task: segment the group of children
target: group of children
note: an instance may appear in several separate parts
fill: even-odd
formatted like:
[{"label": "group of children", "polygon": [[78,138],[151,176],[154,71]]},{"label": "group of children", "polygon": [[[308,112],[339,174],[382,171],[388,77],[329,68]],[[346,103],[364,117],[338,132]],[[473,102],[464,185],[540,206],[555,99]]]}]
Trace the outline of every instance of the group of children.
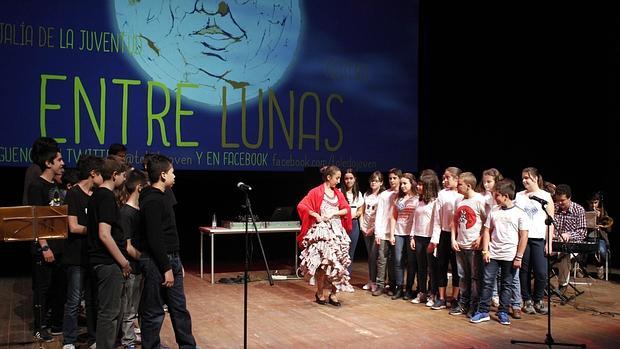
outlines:
[{"label": "group of children", "polygon": [[[446,309],[447,303],[448,265],[452,267],[451,315],[467,314],[472,324],[490,320],[489,311],[491,303],[498,307],[497,320],[504,325],[510,324],[509,313],[515,318],[521,318],[522,309],[527,313],[546,313],[547,309],[542,301],[547,280],[545,257],[546,225],[544,221],[548,214],[553,215],[553,204],[546,208],[532,196],[552,202],[550,194],[542,190],[542,177],[534,167],[522,170],[522,180],[525,190],[517,194],[514,181],[503,178],[497,169],[485,170],[479,183],[472,172],[463,172],[457,167],[448,167],[443,174],[443,189],[434,170],[423,170],[419,177],[392,168],[388,173],[388,190],[383,190],[383,175],[377,171],[370,176],[368,191],[363,194],[355,187],[346,183],[343,189],[350,201],[358,196],[364,197],[358,223],[368,251],[369,282],[363,287],[377,296],[387,293],[394,300],[402,298],[416,304],[423,303],[435,310]],[[531,274],[535,275],[534,290],[532,294]]]},{"label": "group of children", "polygon": [[78,181],[68,188],[65,195],[55,181],[64,174],[64,163],[60,149],[52,138],[42,137],[35,141],[32,152],[33,163],[41,172],[36,178],[37,168],[27,171],[25,203],[29,205],[67,205],[69,234],[66,240],[38,240],[33,246],[34,336],[40,341],[52,341],[52,335],[63,334],[63,349],[74,349],[76,344],[80,303],[84,298],[88,332],[88,343],[91,348],[111,349],[120,344],[129,349],[140,343],[137,334],[138,312],[140,317],[141,344],[143,348],[160,348],[160,333],[166,306],[171,317],[176,339],[180,348],[197,348],[191,326],[191,318],[187,309],[183,285],[183,269],[179,255],[179,241],[174,211],[175,199],[171,189],[175,181],[174,169],[170,158],[159,154],[147,154],[144,158],[144,171],[128,167],[121,153],[104,158],[88,155],[81,156],[77,164]]}]

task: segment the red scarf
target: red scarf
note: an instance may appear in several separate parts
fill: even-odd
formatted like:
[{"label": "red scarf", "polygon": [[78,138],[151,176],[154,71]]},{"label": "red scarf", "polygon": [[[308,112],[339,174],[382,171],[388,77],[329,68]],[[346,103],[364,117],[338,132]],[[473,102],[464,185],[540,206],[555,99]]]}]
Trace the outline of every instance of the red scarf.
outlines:
[{"label": "red scarf", "polygon": [[[320,214],[320,209],[323,199],[325,191],[324,183],[310,190],[306,196],[301,200],[297,206],[297,210],[302,222],[300,233],[297,237],[298,244],[301,242],[309,229],[316,221],[316,218],[308,214],[312,211]],[[334,191],[337,196],[339,209],[347,209],[347,214],[341,217],[343,228],[349,233],[352,231],[352,219],[350,206],[343,193],[339,189],[334,189]]]}]

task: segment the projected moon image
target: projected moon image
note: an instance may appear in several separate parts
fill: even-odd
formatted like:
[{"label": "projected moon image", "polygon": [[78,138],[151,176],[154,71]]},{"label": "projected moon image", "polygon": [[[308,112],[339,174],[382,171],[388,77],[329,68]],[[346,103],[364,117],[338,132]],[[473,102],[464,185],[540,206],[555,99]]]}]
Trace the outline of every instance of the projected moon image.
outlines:
[{"label": "projected moon image", "polygon": [[[241,102],[241,87],[246,89],[246,102],[257,97],[259,88],[264,91],[275,86],[284,76],[295,55],[301,28],[301,15],[298,0],[248,0],[210,1],[188,0],[179,1],[163,0],[158,1],[116,0],[112,9],[118,30],[124,33],[127,45],[139,45],[137,53],[132,56],[136,63],[151,80],[162,82],[171,90],[176,90],[178,83],[196,83],[200,88],[183,88],[183,97],[212,106],[220,106],[222,102],[222,87],[227,86],[226,104],[231,105]],[[127,42],[131,37],[134,43]]]}]

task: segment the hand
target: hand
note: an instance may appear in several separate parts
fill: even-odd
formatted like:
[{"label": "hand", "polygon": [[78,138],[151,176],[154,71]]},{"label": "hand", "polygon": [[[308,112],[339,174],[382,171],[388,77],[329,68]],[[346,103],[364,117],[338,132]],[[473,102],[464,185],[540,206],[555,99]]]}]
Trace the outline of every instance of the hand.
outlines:
[{"label": "hand", "polygon": [[326,222],[330,220],[332,216],[328,216],[322,215],[321,217],[321,221],[325,221]]},{"label": "hand", "polygon": [[522,261],[522,259],[514,259],[513,262],[513,268],[518,269],[522,268],[521,267]]},{"label": "hand", "polygon": [[42,254],[44,258],[45,262],[49,263],[53,263],[55,261],[55,257],[53,251],[50,249],[46,251],[42,251]]},{"label": "hand", "polygon": [[132,270],[130,266],[130,265],[129,261],[125,260],[125,263],[121,266],[121,270],[124,278],[127,278],[131,272]]},{"label": "hand", "polygon": [[413,237],[411,237],[410,240],[410,245],[411,249],[415,251],[416,250],[416,246],[415,241]]},{"label": "hand", "polygon": [[174,284],[174,277],[171,268],[164,273],[164,281],[161,285],[167,288],[171,288]]},{"label": "hand", "polygon": [[457,252],[461,251],[459,246],[457,242],[456,241],[452,241],[452,246],[453,250]]},{"label": "hand", "polygon": [[570,241],[570,234],[568,233],[563,233],[561,234],[563,241]]},{"label": "hand", "polygon": [[392,236],[390,239],[390,243],[393,247],[395,244],[395,236]]},{"label": "hand", "polygon": [[436,247],[436,244],[434,243],[429,243],[429,245],[427,247],[427,253],[433,253]]},{"label": "hand", "polygon": [[483,254],[483,259],[484,263],[487,263],[487,265],[490,261],[490,256],[487,252],[486,254]]},{"label": "hand", "polygon": [[373,235],[374,233],[374,226],[370,228],[366,231],[366,235],[369,236]]},{"label": "hand", "polygon": [[377,237],[375,237],[375,243],[376,245],[380,245],[381,241],[381,238]]},{"label": "hand", "polygon": [[472,249],[477,250],[479,249],[481,241],[481,237],[478,237],[472,244]]}]

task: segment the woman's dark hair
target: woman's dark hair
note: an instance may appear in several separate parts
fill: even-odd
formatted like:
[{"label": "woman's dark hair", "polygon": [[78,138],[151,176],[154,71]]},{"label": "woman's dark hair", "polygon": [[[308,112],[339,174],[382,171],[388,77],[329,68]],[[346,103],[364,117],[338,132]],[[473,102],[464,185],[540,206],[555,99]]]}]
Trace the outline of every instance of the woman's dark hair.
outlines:
[{"label": "woman's dark hair", "polygon": [[[414,175],[412,173],[406,172],[401,176],[401,179],[404,178],[408,179],[410,182],[412,186],[412,192],[415,194],[413,195],[417,194],[417,182]],[[402,198],[403,197],[407,194],[403,192],[399,186],[399,188],[398,197]]]},{"label": "woman's dark hair", "polygon": [[[353,199],[354,201],[358,198],[360,194],[359,187],[357,179],[357,176],[355,172],[352,168],[347,168],[345,171],[344,175],[349,174],[353,176],[355,180],[352,189],[351,187],[351,191],[353,195]],[[345,184],[344,189],[344,191],[345,195],[348,190],[348,189]],[[351,204],[351,202],[348,203]]]},{"label": "woman's dark hair", "polygon": [[433,200],[437,198],[440,187],[438,177],[434,174],[425,174],[420,177],[420,181],[422,185],[422,193],[419,199],[425,203],[429,203]]},{"label": "woman's dark hair", "polygon": [[329,165],[322,167],[320,170],[321,175],[324,182],[327,181],[327,177],[335,175],[338,172],[340,172],[340,170],[337,166],[333,165]]},{"label": "woman's dark hair", "polygon": [[[373,180],[374,179],[376,179],[382,183],[379,188],[378,194],[385,190],[383,183],[384,182],[382,173],[379,171],[374,171],[370,176],[369,178],[369,182]],[[372,194],[372,190],[369,186],[369,188],[366,192],[366,195],[368,195]]]}]

